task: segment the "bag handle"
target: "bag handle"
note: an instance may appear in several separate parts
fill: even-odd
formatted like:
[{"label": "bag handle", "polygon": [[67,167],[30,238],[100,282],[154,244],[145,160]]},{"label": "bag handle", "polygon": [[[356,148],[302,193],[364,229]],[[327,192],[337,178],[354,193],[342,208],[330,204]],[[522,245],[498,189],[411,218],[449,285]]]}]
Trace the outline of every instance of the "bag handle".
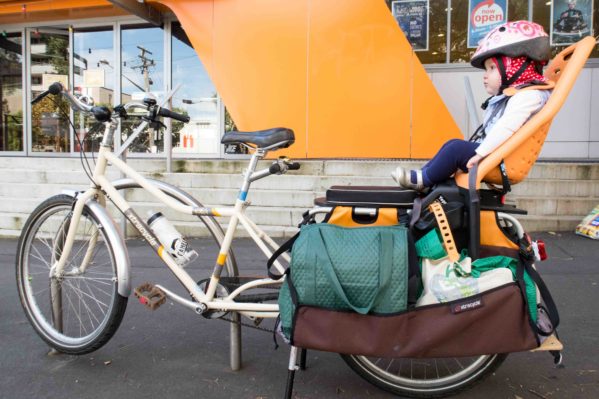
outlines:
[{"label": "bag handle", "polygon": [[440,230],[444,245],[446,251],[451,262],[456,262],[459,260],[460,256],[456,249],[456,245],[453,238],[449,224],[444,211],[440,203],[434,202],[429,205],[429,210],[433,213],[435,217]]},{"label": "bag handle", "polygon": [[358,313],[363,314],[367,314],[374,307],[378,300],[380,294],[386,287],[391,278],[393,250],[393,236],[391,232],[387,231],[379,231],[380,243],[379,266],[379,286],[377,291],[373,296],[370,302],[365,306],[356,306],[350,302],[335,272],[333,265],[326,249],[322,235],[322,230],[319,230],[319,234],[314,243],[318,261],[323,266],[323,270],[325,274],[339,298],[343,300],[349,307]]}]

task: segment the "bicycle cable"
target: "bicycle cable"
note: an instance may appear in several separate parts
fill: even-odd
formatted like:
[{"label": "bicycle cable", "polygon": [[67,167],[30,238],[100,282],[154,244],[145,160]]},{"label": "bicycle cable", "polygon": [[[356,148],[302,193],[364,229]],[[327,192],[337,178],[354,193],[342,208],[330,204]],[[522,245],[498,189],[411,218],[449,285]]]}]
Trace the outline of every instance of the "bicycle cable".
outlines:
[{"label": "bicycle cable", "polygon": [[[74,135],[79,145],[80,160],[82,167],[88,178],[97,188],[98,184],[93,180],[93,172],[86,154],[85,153],[82,142],[79,137],[76,133],[76,128],[74,124],[71,120],[70,115],[65,112],[57,101],[54,97],[50,97],[58,109],[61,114],[66,118],[73,130]],[[93,146],[92,148],[92,157],[93,155]],[[83,162],[85,158],[85,163]],[[95,165],[95,158],[94,163]]]}]

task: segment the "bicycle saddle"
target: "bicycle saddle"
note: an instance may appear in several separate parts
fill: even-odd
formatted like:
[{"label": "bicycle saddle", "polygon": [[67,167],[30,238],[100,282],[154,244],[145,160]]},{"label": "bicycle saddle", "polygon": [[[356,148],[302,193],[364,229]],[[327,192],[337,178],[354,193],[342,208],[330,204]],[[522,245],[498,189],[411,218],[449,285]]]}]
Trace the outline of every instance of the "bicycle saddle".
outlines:
[{"label": "bicycle saddle", "polygon": [[247,132],[233,131],[225,133],[221,141],[222,144],[236,144],[241,143],[248,144],[252,144],[259,148],[265,148],[270,147],[276,144],[282,144],[276,147],[279,148],[286,148],[293,144],[295,139],[293,130],[286,128],[275,128],[271,129],[252,132]]}]

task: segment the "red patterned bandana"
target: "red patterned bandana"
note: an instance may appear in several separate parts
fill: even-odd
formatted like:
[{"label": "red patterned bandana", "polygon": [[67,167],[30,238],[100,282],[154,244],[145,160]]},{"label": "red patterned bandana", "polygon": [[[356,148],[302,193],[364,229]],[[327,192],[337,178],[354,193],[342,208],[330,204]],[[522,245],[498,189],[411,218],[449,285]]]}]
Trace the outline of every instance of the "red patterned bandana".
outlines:
[{"label": "red patterned bandana", "polygon": [[[536,71],[537,61],[531,60],[528,66],[513,83],[509,84],[510,87],[516,87],[529,82],[534,81],[543,82],[545,83],[549,80]],[[501,56],[505,69],[508,81],[518,72],[527,59],[526,56],[512,58],[505,56]],[[493,61],[501,72],[497,58],[493,57]]]}]

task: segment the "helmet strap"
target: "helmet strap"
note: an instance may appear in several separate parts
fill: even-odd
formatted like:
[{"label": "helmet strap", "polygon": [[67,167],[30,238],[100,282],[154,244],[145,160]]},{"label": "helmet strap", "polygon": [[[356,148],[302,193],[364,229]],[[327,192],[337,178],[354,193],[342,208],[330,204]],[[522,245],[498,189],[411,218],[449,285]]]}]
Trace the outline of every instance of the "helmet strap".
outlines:
[{"label": "helmet strap", "polygon": [[501,76],[502,84],[499,91],[500,94],[504,92],[502,91],[507,88],[512,84],[517,81],[520,76],[524,73],[532,61],[528,58],[517,71],[508,80],[505,65],[503,60],[503,56],[496,57],[497,63]]}]

